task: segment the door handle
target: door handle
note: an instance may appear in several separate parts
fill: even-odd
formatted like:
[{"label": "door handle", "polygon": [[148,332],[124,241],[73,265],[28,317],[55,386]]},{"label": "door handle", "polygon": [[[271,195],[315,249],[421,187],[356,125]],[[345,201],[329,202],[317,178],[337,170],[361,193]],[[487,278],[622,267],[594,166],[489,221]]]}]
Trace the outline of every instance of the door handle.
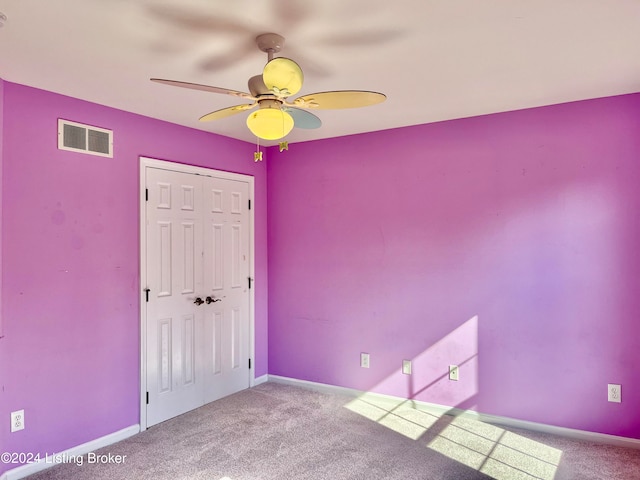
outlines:
[{"label": "door handle", "polygon": [[195,301],[193,303],[199,306],[200,305],[204,303],[205,303],[200,297],[196,297]]},{"label": "door handle", "polygon": [[210,296],[207,296],[206,299],[206,303],[208,304],[218,302],[223,300],[219,298],[217,299],[216,299]]}]

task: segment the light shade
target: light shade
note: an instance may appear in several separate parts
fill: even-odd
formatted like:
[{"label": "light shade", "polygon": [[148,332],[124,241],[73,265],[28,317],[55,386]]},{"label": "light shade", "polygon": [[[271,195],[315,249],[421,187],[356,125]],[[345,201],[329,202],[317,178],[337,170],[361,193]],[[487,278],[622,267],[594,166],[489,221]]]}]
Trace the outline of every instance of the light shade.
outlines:
[{"label": "light shade", "polygon": [[251,132],[259,138],[266,140],[276,140],[284,137],[293,129],[294,121],[290,114],[279,109],[275,108],[263,108],[250,114],[247,119],[247,125]]},{"label": "light shade", "polygon": [[292,60],[283,57],[279,57],[273,59],[266,64],[263,71],[263,79],[264,83],[268,89],[284,96],[294,95],[301,89],[303,81],[303,73],[299,65]]}]

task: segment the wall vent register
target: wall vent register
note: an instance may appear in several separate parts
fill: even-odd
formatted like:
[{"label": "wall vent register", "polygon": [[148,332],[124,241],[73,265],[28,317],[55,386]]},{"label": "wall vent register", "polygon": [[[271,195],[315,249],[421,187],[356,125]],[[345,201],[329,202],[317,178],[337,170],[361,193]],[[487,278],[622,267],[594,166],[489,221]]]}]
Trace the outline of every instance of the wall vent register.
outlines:
[{"label": "wall vent register", "polygon": [[58,121],[58,148],[62,150],[66,150],[106,157],[113,158],[113,132],[110,130],[60,119]]}]

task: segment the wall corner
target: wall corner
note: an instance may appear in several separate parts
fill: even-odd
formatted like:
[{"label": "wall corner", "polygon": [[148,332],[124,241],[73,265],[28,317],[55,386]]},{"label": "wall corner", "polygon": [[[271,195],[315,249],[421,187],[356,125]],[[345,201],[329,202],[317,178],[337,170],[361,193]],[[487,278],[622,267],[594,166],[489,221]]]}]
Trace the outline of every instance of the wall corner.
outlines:
[{"label": "wall corner", "polygon": [[3,230],[2,225],[4,216],[3,213],[3,179],[4,157],[4,146],[3,142],[4,128],[4,81],[0,76],[0,339],[2,339],[4,335],[3,322],[3,304],[2,300],[3,280],[3,272],[2,263],[3,265],[2,244]]}]

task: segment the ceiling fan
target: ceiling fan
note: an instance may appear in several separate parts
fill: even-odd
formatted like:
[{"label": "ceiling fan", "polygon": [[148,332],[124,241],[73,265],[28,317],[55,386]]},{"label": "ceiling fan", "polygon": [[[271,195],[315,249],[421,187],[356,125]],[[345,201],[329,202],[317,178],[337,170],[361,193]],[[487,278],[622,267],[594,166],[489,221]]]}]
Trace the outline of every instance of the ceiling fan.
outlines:
[{"label": "ceiling fan", "polygon": [[278,140],[283,138],[295,127],[305,129],[319,128],[323,122],[308,109],[339,109],[363,107],[383,102],[387,98],[383,93],[359,90],[343,90],[322,92],[304,95],[290,101],[289,97],[299,92],[302,86],[304,77],[302,70],[298,64],[292,60],[284,57],[274,57],[282,48],[285,38],[275,33],[265,33],[256,37],[256,42],[259,49],[268,54],[268,61],[261,75],[251,77],[248,82],[249,93],[212,86],[155,78],[150,78],[153,82],[174,86],[229,95],[253,102],[229,107],[212,112],[200,117],[199,121],[210,121],[220,119],[251,110],[257,107],[257,111],[250,113],[247,119],[247,126],[256,137],[266,140]]}]

